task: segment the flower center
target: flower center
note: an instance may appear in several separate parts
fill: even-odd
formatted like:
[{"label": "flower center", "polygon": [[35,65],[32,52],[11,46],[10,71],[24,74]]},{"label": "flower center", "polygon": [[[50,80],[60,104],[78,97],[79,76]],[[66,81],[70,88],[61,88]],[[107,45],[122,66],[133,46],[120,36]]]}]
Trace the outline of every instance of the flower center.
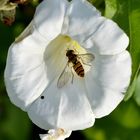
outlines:
[{"label": "flower center", "polygon": [[80,45],[76,40],[74,40],[70,37],[66,35],[59,35],[61,39],[60,38],[60,42],[64,42],[64,44],[65,48],[63,48],[67,51],[68,50],[74,50],[75,52],[75,53],[79,54],[83,54],[88,52],[82,47]]},{"label": "flower center", "polygon": [[46,48],[44,55],[44,59],[46,64],[46,69],[47,75],[49,79],[53,79],[57,77],[58,77],[58,87],[62,87],[68,82],[70,78],[68,77],[71,77],[71,82],[76,77],[81,79],[82,77],[83,79],[87,71],[89,71],[91,65],[88,63],[91,62],[93,60],[94,56],[93,54],[89,53],[82,47],[80,45],[77,41],[66,35],[59,35],[54,39],[52,40]]},{"label": "flower center", "polygon": [[55,57],[60,65],[60,62],[64,63],[64,62],[68,61],[66,54],[68,50],[73,50],[74,54],[76,54],[78,58],[78,55],[82,54],[86,54],[88,52],[82,47],[81,47],[77,41],[72,39],[72,38],[66,35],[61,35],[61,34],[59,35],[49,43],[45,51],[44,56],[45,61],[46,61],[52,57],[53,57],[53,61],[55,59]]}]

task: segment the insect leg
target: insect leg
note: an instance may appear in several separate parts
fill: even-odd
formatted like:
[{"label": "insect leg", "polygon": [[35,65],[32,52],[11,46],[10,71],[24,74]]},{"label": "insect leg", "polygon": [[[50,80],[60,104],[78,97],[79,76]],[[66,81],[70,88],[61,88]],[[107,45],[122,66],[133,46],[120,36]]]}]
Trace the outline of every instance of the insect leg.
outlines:
[{"label": "insect leg", "polygon": [[73,49],[76,53],[77,52],[78,55],[79,53],[75,48],[73,45]]},{"label": "insect leg", "polygon": [[71,82],[73,85],[73,81],[74,75],[72,71],[72,66],[71,68],[72,78]]}]

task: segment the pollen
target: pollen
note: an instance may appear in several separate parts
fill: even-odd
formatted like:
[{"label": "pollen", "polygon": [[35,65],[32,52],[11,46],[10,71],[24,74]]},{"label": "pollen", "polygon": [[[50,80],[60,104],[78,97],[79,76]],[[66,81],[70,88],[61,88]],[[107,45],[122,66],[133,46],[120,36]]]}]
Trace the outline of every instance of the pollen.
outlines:
[{"label": "pollen", "polygon": [[67,35],[61,35],[61,41],[64,40],[62,41],[66,43],[65,44],[66,50],[70,49],[76,51],[78,53],[83,53],[83,54],[88,52],[82,47],[81,46],[78,42]]},{"label": "pollen", "polygon": [[71,38],[67,35],[65,35],[63,36],[66,41],[70,42],[71,40]]},{"label": "pollen", "polygon": [[83,53],[87,53],[87,51],[82,47],[80,45],[77,41],[73,40],[72,39],[71,46],[74,48],[72,49],[81,54]]}]

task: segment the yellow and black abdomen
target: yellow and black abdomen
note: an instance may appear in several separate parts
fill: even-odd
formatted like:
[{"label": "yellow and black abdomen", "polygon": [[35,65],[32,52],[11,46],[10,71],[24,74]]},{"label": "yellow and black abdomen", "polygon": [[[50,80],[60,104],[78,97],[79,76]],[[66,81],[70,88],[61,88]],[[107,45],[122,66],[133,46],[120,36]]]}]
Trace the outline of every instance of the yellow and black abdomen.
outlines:
[{"label": "yellow and black abdomen", "polygon": [[83,77],[84,77],[84,69],[81,63],[79,63],[81,62],[77,60],[75,64],[73,65],[73,69],[74,69],[78,76]]}]

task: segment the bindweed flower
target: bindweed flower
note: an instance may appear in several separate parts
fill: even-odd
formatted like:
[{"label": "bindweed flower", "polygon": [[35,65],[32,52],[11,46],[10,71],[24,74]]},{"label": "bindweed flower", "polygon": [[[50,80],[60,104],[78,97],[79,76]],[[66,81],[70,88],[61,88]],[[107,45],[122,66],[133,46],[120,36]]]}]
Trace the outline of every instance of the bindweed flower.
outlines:
[{"label": "bindweed flower", "polygon": [[107,115],[112,112],[123,99],[125,93],[130,81],[131,69],[131,61],[129,53],[126,50],[129,40],[126,34],[119,28],[117,24],[112,21],[101,16],[100,12],[98,11],[90,4],[85,0],[73,0],[69,2],[66,0],[44,0],[37,8],[36,12],[32,21],[25,31],[22,33],[10,47],[8,54],[5,72],[5,81],[7,90],[11,101],[17,106],[26,111],[33,122],[40,127],[46,130],[53,129],[46,135],[40,137],[44,140],[55,139],[64,139],[70,135],[71,131],[84,129],[90,127],[94,124],[95,118],[100,118]]}]

